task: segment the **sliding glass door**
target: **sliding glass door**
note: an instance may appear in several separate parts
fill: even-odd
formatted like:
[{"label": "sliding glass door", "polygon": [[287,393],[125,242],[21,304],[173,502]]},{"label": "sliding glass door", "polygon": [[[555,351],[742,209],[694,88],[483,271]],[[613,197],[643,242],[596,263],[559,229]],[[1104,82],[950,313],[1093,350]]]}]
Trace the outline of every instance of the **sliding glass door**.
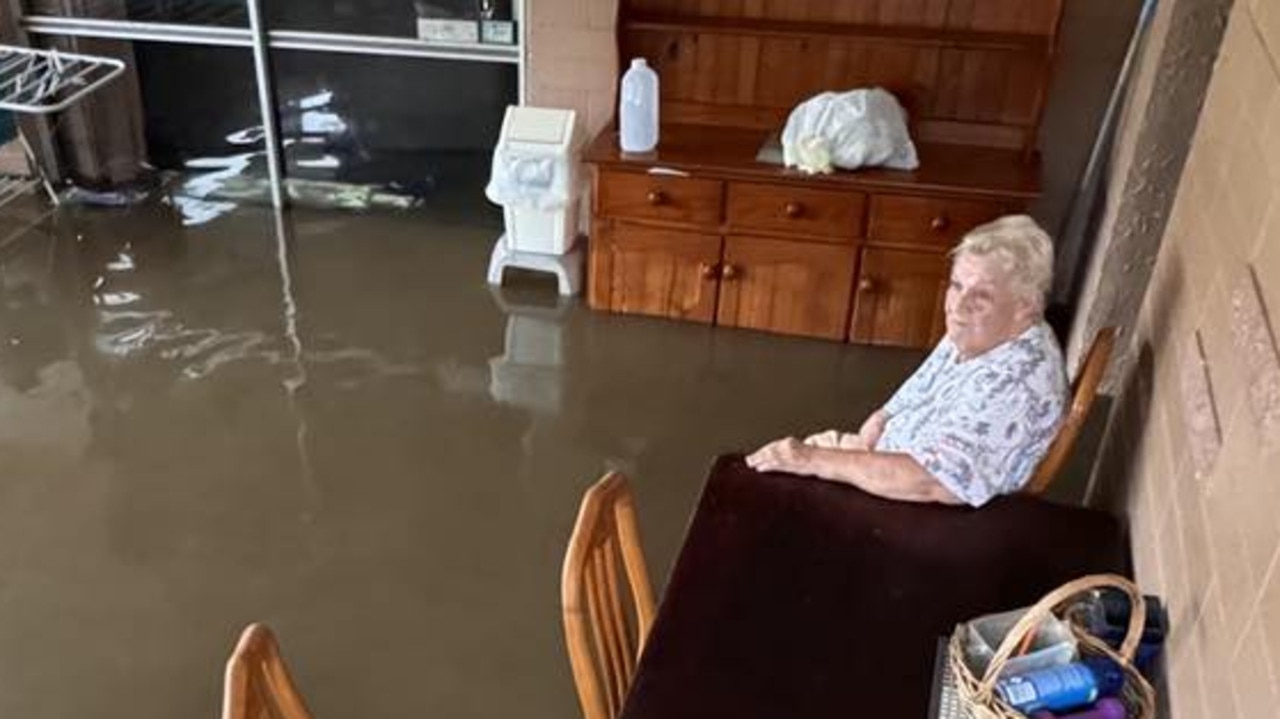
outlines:
[{"label": "sliding glass door", "polygon": [[[442,216],[493,217],[481,193],[505,106],[521,100],[523,46],[520,3],[500,0],[6,0],[22,8],[22,26],[32,43],[111,55],[127,60],[129,74],[79,112],[85,117],[58,123],[59,162],[76,181],[97,187],[114,187],[137,179],[149,167],[177,176],[177,200],[206,217],[231,203],[280,201],[335,208],[417,210]],[[68,125],[118,128],[112,139],[67,136]]]}]

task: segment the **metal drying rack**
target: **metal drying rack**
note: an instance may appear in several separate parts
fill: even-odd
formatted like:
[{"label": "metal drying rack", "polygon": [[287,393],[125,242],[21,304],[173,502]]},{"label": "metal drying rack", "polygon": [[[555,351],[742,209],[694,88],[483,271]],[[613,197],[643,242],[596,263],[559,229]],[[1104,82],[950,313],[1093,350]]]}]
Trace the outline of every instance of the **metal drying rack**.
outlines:
[{"label": "metal drying rack", "polygon": [[[124,72],[125,64],[118,59],[0,44],[0,110],[32,115],[50,115],[68,108]],[[37,172],[38,178],[0,175],[0,207],[41,185],[56,205],[59,199],[43,172],[27,139],[19,127],[18,137],[30,165]]]}]

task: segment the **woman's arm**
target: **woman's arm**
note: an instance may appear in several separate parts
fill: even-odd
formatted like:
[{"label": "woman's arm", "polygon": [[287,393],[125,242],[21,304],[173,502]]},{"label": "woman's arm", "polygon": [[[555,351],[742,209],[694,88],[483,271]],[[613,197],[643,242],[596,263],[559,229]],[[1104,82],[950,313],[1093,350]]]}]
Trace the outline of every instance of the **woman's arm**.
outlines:
[{"label": "woman's arm", "polygon": [[961,500],[938,481],[908,454],[826,448],[807,445],[793,438],[786,438],[769,444],[747,457],[747,464],[758,471],[780,471],[850,484],[870,493],[891,499],[906,501],[962,504]]}]

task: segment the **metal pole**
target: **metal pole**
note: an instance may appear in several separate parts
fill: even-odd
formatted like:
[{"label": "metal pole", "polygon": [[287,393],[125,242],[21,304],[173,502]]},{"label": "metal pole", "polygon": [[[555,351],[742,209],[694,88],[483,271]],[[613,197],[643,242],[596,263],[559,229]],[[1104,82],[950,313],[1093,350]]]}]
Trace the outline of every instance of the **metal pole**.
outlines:
[{"label": "metal pole", "polygon": [[[516,64],[521,61],[520,46],[457,45],[422,41],[418,39],[292,30],[266,30],[267,46],[273,49],[288,49],[392,57],[407,57],[506,64]],[[180,24],[47,16],[29,16],[22,19],[22,27],[31,35],[86,37],[150,41],[208,46],[253,48],[253,33],[249,27],[204,27]]]},{"label": "metal pole", "polygon": [[92,18],[35,15],[22,18],[22,25],[28,34],[39,35],[89,37],[130,40],[142,40],[214,46],[243,47],[252,47],[252,39],[248,28],[238,27],[206,27],[178,24]]},{"label": "metal pole", "polygon": [[260,0],[247,0],[250,29],[253,41],[252,47],[258,94],[265,141],[272,203],[275,208],[282,209],[285,205],[283,189],[283,174],[281,166],[281,151],[270,64],[268,41],[261,14]]}]

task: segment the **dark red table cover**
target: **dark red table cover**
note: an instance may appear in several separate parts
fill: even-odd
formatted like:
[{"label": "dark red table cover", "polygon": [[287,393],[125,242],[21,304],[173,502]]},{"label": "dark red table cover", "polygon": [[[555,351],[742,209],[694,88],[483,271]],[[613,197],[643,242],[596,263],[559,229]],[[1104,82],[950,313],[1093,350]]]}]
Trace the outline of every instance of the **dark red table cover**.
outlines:
[{"label": "dark red table cover", "polygon": [[1129,573],[1128,548],[1121,524],[1108,514],[1023,496],[1002,497],[979,509],[891,502],[843,485],[779,474],[760,474],[747,467],[740,456],[724,456],[715,461],[667,587],[624,710],[622,719],[783,719],[924,718],[928,711],[936,641],[963,619],[1031,604],[1049,590],[1080,575],[1103,572]]}]

